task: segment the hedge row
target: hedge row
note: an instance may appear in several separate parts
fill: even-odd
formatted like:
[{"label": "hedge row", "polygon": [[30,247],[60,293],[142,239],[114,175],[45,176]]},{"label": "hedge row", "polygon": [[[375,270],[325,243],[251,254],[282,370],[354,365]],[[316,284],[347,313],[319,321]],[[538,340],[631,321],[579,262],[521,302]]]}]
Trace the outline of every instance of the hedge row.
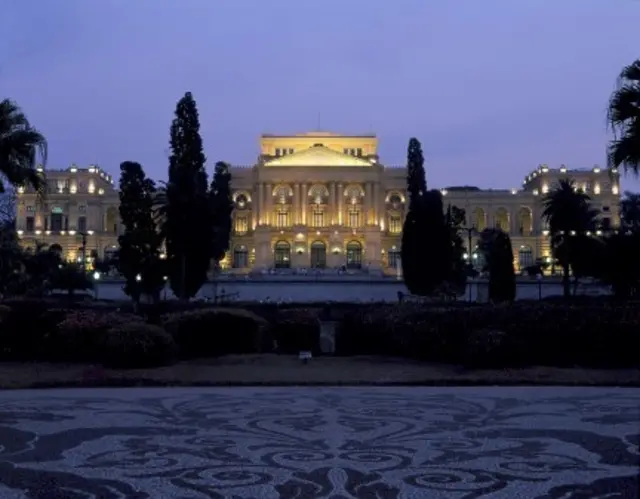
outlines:
[{"label": "hedge row", "polygon": [[540,365],[567,367],[577,366],[607,368],[640,367],[638,347],[640,308],[637,304],[616,305],[604,302],[573,304],[534,302],[497,307],[489,306],[427,306],[409,303],[400,305],[356,305],[328,310],[315,306],[283,308],[272,306],[250,310],[226,308],[203,308],[163,314],[145,318],[130,313],[113,310],[56,308],[55,304],[28,300],[0,304],[0,358],[7,360],[37,360],[75,362],[92,362],[121,367],[142,367],[165,364],[180,359],[272,351],[289,354],[309,349],[318,354],[319,319],[328,315],[337,323],[337,355],[393,355],[433,362],[460,364],[470,367],[510,367]]}]

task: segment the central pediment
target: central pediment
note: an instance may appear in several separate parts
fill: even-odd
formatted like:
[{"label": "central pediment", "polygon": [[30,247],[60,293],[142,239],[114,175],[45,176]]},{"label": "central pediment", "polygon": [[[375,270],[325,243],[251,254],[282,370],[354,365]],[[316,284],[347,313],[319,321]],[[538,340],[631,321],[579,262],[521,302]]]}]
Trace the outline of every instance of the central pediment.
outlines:
[{"label": "central pediment", "polygon": [[264,165],[268,167],[274,166],[299,167],[371,167],[371,162],[363,158],[341,153],[330,149],[322,145],[317,145],[294,153],[279,157],[266,161]]}]

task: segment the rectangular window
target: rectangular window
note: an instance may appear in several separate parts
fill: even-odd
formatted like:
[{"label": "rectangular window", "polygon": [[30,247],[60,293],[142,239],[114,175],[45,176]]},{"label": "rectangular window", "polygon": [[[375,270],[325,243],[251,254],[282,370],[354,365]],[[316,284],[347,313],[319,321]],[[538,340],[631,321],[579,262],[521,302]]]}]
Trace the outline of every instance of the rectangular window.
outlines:
[{"label": "rectangular window", "polygon": [[348,148],[344,148],[343,150],[343,154],[347,155],[350,154],[349,150]]},{"label": "rectangular window", "polygon": [[62,193],[69,189],[69,181],[67,180],[57,180],[56,184],[58,193]]},{"label": "rectangular window", "polygon": [[292,154],[296,151],[292,148],[289,149],[289,154]]},{"label": "rectangular window", "polygon": [[281,156],[281,152],[282,152],[280,148],[276,148],[275,151],[275,156]]},{"label": "rectangular window", "polygon": [[290,226],[289,225],[289,213],[285,211],[279,211],[277,214],[276,220],[276,224],[278,228],[282,228]]},{"label": "rectangular window", "polygon": [[401,218],[396,216],[393,216],[389,218],[389,232],[394,234],[398,234],[401,233],[402,229],[402,222]]},{"label": "rectangular window", "polygon": [[58,232],[64,230],[64,217],[62,214],[58,213],[52,213],[50,217],[50,230]]},{"label": "rectangular window", "polygon": [[356,153],[356,155],[360,157],[362,156],[362,152],[363,152],[361,148],[357,148]]},{"label": "rectangular window", "polygon": [[317,210],[313,212],[312,219],[312,226],[315,227],[324,227],[324,212],[320,210]]},{"label": "rectangular window", "polygon": [[348,226],[354,228],[355,228],[360,226],[360,212],[357,210],[351,210],[350,212],[349,210],[348,222]]},{"label": "rectangular window", "polygon": [[77,230],[80,232],[85,233],[87,229],[87,221],[85,216],[79,216],[78,219],[77,226]]},{"label": "rectangular window", "polygon": [[33,216],[30,216],[26,217],[26,231],[29,232],[33,232],[35,229],[35,219]]},{"label": "rectangular window", "polygon": [[245,216],[237,216],[235,219],[235,232],[241,234],[245,234],[248,230],[248,218]]}]

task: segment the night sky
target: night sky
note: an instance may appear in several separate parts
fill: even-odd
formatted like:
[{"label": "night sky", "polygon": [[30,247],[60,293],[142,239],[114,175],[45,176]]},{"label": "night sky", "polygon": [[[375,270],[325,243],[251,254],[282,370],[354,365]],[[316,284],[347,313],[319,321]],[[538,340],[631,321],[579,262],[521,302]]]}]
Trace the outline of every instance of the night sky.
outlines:
[{"label": "night sky", "polygon": [[[462,184],[504,188],[518,187],[527,173],[541,163],[587,168],[604,163],[607,139],[606,106],[620,69],[640,56],[639,0],[324,0],[317,2],[294,0],[3,0],[0,22],[0,97],[14,98],[50,142],[49,169],[96,163],[115,174],[121,161],[138,160],[155,179],[166,179],[169,127],[177,100],[189,89],[198,102],[209,172],[217,159],[237,164],[253,164],[258,154],[258,137],[262,132],[287,134],[316,130],[350,133],[376,132],[383,164],[404,165],[408,139],[414,135],[422,141],[427,161],[428,182],[434,187]],[[640,183],[626,179],[623,188],[639,189]]]}]

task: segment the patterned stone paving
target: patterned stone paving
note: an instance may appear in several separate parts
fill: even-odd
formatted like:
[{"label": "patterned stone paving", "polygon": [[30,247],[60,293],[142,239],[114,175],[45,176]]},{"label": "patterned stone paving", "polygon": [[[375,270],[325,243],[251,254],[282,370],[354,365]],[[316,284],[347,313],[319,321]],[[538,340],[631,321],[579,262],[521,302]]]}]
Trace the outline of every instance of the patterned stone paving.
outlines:
[{"label": "patterned stone paving", "polygon": [[0,498],[52,498],[115,498],[295,498],[511,498],[579,499],[639,498],[638,474],[640,459],[640,390],[603,388],[269,388],[120,389],[0,392]]}]

